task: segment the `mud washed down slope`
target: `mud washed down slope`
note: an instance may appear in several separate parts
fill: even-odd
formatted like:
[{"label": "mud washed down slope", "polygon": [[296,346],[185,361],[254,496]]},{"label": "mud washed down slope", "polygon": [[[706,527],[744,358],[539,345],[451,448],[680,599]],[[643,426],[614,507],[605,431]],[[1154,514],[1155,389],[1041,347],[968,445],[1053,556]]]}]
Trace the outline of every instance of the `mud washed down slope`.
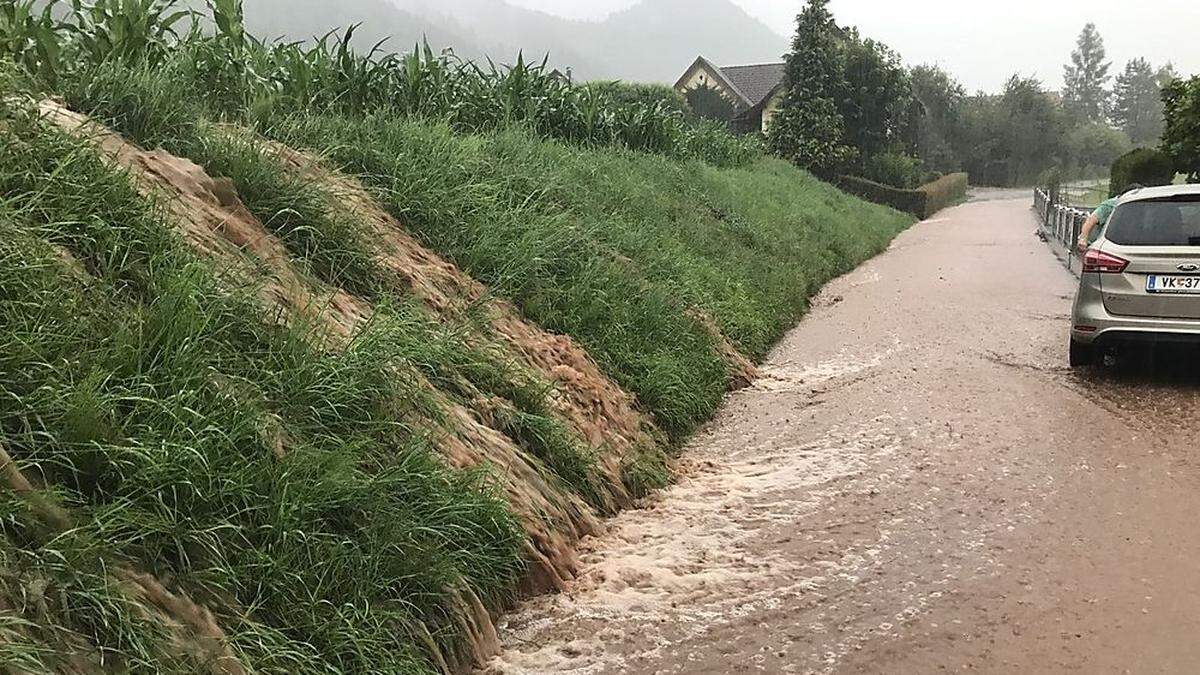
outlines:
[{"label": "mud washed down slope", "polygon": [[[597,531],[597,514],[619,509],[630,501],[622,471],[642,453],[659,452],[653,424],[633,407],[633,399],[603,375],[584,351],[568,338],[547,333],[522,320],[511,306],[489,297],[484,288],[417,243],[352,180],[324,169],[302,154],[275,147],[268,151],[283,165],[325,185],[369,232],[380,266],[433,315],[446,322],[465,321],[469,312],[487,319],[486,329],[471,339],[500,352],[498,364],[516,362],[519,369],[552,384],[551,414],[597,455],[592,506],[560,484],[506,421],[513,404],[459,381],[467,396],[452,396],[417,372],[397,373],[396,377],[417,378],[439,413],[422,423],[442,456],[455,468],[502,467],[495,475],[528,538],[523,555],[530,566],[523,584],[532,592],[560,588],[575,567],[573,544],[580,536]],[[276,311],[284,324],[313,325],[333,349],[342,349],[369,325],[376,310],[371,301],[306,274],[294,262],[285,244],[246,209],[229,179],[214,179],[193,162],[161,151],[144,151],[89,119],[48,101],[40,108],[43,118],[101,149],[108,159],[128,171],[142,193],[165,204],[169,221],[195,250],[214,262],[234,284],[254,282],[266,315]],[[463,634],[456,641],[471,648],[467,661],[486,659],[494,641],[491,618],[469,587],[452,592]],[[218,672],[241,672],[242,666],[232,651],[222,646],[227,638],[206,609],[198,608],[210,626],[212,647],[179,649]],[[266,443],[281,462],[292,452],[285,423],[279,420]],[[170,603],[156,601],[170,625],[186,621]],[[452,652],[434,656],[443,671],[460,656]],[[171,597],[151,575],[142,575],[152,587]],[[62,255],[74,261],[73,252],[62,248]],[[85,265],[73,262],[85,276]],[[171,601],[190,606],[189,599]],[[177,630],[188,635],[185,622]]]},{"label": "mud washed down slope", "polygon": [[[584,241],[603,228],[559,227],[580,215],[551,212],[561,198],[551,194],[535,212],[524,197],[506,218],[537,217],[548,232],[568,232],[598,257],[570,268],[582,275],[615,275],[651,296],[587,297],[587,286],[538,288],[538,295],[503,300],[413,234],[396,215],[422,211],[411,200],[397,207],[394,186],[361,181],[328,161],[237,128],[195,120],[178,126],[177,152],[147,148],[57,101],[45,101],[36,115],[6,109],[0,163],[0,340],[0,467],[7,489],[0,496],[0,673],[158,671],[223,673],[450,672],[485,664],[500,649],[493,620],[516,597],[569,589],[580,568],[576,547],[611,515],[666,481],[670,443],[659,421],[669,402],[682,400],[674,434],[707,413],[704,396],[680,396],[670,376],[653,406],[618,383],[644,384],[689,362],[711,363],[715,388],[747,383],[755,368],[722,326],[746,326],[745,341],[763,341],[791,313],[801,312],[811,286],[879,249],[909,221],[899,214],[857,202],[776,161],[754,171],[784,195],[804,194],[824,221],[788,240],[788,251],[813,267],[771,277],[775,295],[797,286],[785,312],[725,320],[675,296],[738,297],[744,282],[679,278],[620,251],[610,242]],[[606,307],[628,318],[653,307],[675,314],[654,326],[682,327],[686,340],[598,362],[582,345],[603,333]],[[693,264],[715,266],[736,245],[740,264],[773,235],[726,207],[704,206],[691,215],[667,203],[672,218],[699,215],[688,227],[727,223],[691,255]],[[749,170],[725,175],[698,164],[672,168],[662,160],[615,151],[600,158],[654,174],[694,172],[734,196],[757,176]],[[583,338],[546,330],[528,316],[530,308],[548,312],[561,297],[592,304],[572,307]],[[414,123],[387,132],[407,143],[451,141]],[[487,231],[489,212],[463,207],[464,231]],[[489,143],[541,143],[515,137],[458,141],[465,152]],[[635,201],[615,189],[600,196],[618,205]],[[673,219],[660,237],[688,239]],[[566,156],[569,150],[549,144],[529,150]],[[156,112],[150,104],[134,106],[144,122]],[[478,264],[479,250],[456,252]]]},{"label": "mud washed down slope", "polygon": [[584,540],[581,572],[564,594],[532,599],[499,625],[504,651],[489,666],[489,673],[923,673],[964,670],[982,672],[1185,673],[1200,663],[1200,535],[1194,526],[1200,471],[1196,457],[1200,402],[1195,382],[1162,376],[1073,374],[1062,366],[1073,278],[1035,237],[1026,199],[963,204],[902,234],[887,253],[825,288],[810,316],[774,350],[753,386],[732,395],[718,416],[686,447],[681,480],[644,508],[617,516],[602,536]]}]

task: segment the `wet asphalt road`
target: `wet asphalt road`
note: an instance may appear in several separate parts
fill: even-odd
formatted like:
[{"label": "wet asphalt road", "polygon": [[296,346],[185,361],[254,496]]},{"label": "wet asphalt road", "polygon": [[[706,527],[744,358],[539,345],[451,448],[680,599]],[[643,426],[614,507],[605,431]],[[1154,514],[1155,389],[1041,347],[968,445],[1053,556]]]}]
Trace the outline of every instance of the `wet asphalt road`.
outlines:
[{"label": "wet asphalt road", "polygon": [[1073,373],[1065,367],[1068,318],[1075,280],[1036,236],[1027,200],[997,197],[946,211],[901,236],[889,252],[827,287],[810,316],[775,349],[755,386],[736,394],[684,453],[682,479],[647,507],[615,518],[606,536],[585,542],[582,573],[566,594],[533,599],[501,623],[505,651],[489,668],[496,673],[929,673],[949,671],[1012,673],[1200,673],[1200,380],[1173,356],[1118,372]]}]

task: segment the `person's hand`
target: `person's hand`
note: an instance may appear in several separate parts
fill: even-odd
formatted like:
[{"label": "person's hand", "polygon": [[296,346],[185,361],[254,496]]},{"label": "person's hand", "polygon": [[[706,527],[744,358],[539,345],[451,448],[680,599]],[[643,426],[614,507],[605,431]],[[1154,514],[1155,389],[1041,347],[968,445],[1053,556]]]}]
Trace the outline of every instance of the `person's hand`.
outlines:
[{"label": "person's hand", "polygon": [[1077,242],[1077,246],[1080,253],[1085,253],[1090,247],[1089,242],[1085,238],[1080,238]]}]

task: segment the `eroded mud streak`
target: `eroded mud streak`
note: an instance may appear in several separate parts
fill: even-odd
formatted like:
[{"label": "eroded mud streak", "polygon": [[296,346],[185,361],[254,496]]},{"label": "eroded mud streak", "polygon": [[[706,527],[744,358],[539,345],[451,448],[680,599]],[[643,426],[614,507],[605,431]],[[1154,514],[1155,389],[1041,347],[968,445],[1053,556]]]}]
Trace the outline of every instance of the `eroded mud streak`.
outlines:
[{"label": "eroded mud streak", "polygon": [[[596,451],[614,511],[631,504],[622,482],[623,468],[639,452],[660,447],[663,438],[633,398],[605,376],[582,348],[569,337],[551,334],[523,320],[515,306],[490,296],[486,288],[423,246],[373,200],[360,183],[327,168],[311,156],[226,128],[258,143],[290,169],[327,189],[368,230],[377,260],[435,315],[453,318],[485,306],[491,331],[522,364],[555,384],[554,409]],[[160,150],[143,150],[97,123],[50,100],[40,103],[41,115],[64,130],[93,142],[118,165],[128,170],[141,191],[160,200],[186,241],[202,254],[216,261],[219,272],[258,285],[267,312],[286,322],[301,320],[324,328],[332,346],[347,341],[375,311],[369,301],[299,272],[284,244],[247,210],[231,180],[210,176],[195,163]],[[530,537],[527,592],[563,591],[580,568],[575,546],[582,537],[603,533],[594,510],[553,482],[507,436],[488,425],[486,413],[469,409],[425,383],[446,413],[448,430],[435,440],[449,463],[460,468],[487,464],[501,469],[499,477],[513,508]],[[238,673],[241,667],[229,655],[219,628],[207,609],[169,591],[158,580],[131,572],[130,583],[165,613],[165,620],[206,650],[216,649],[218,672]],[[470,657],[482,663],[500,648],[490,614],[471,593],[460,593],[456,602]],[[712,332],[730,368],[732,387],[746,387],[757,374],[756,368],[729,343],[712,320],[700,314],[696,318]],[[277,433],[274,452],[286,454],[286,436]],[[433,651],[440,667],[457,668],[455,662]]]},{"label": "eroded mud streak", "polygon": [[[214,260],[218,270],[242,282],[253,281],[260,289],[267,316],[277,314],[284,321],[302,320],[323,328],[333,344],[343,343],[372,316],[373,308],[368,301],[301,274],[292,264],[286,247],[246,209],[229,179],[211,177],[195,163],[159,150],[143,150],[97,123],[52,101],[40,103],[41,115],[64,130],[93,142],[116,164],[128,170],[140,190],[162,202],[185,240],[202,254]],[[409,282],[413,291],[435,314],[460,312],[473,302],[490,302],[493,327],[525,361],[557,385],[556,409],[598,452],[618,508],[629,503],[620,479],[623,454],[659,442],[652,425],[635,407],[633,399],[602,375],[584,351],[567,338],[551,335],[522,321],[511,306],[488,299],[484,288],[415,242],[352,181],[323,170],[319,177],[335,188],[378,237],[381,261]],[[484,464],[495,467],[512,508],[531,539],[526,551],[531,566],[526,585],[529,592],[561,589],[578,567],[573,544],[583,536],[600,532],[600,522],[590,507],[553,480],[504,434],[484,423],[486,417],[454,401],[425,381],[426,386],[444,410],[448,430],[434,438],[449,463],[460,468]],[[467,650],[476,661],[489,658],[497,647],[492,619],[473,595],[461,590],[457,596],[463,631],[471,640]],[[176,611],[191,601],[173,598],[161,584],[142,575],[130,578],[153,582],[150,595],[168,600],[155,603],[166,611]],[[182,614],[173,623],[203,642],[213,631],[199,631],[197,622]],[[313,162],[292,165],[318,176]],[[279,438],[276,453],[286,453],[285,439]],[[209,616],[204,608],[195,606],[196,612]]]},{"label": "eroded mud streak", "polygon": [[[614,486],[620,486],[622,465],[634,450],[651,448],[661,442],[649,419],[637,410],[634,398],[605,376],[584,349],[568,336],[553,334],[523,320],[514,305],[492,296],[484,286],[420,244],[403,226],[377,203],[357,180],[329,169],[312,156],[273,143],[261,142],[294,170],[330,190],[369,229],[381,264],[403,281],[410,291],[438,314],[455,317],[483,304],[493,331],[529,369],[534,370],[556,385],[556,406],[573,427],[598,453],[598,458]],[[628,506],[628,496],[618,490],[614,508]]]}]

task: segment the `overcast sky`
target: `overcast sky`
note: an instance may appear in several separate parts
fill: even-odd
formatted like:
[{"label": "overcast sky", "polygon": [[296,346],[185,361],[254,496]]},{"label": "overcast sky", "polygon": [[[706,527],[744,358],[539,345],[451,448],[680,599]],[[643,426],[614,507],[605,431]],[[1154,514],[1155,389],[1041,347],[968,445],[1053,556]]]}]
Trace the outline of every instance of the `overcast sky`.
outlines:
[{"label": "overcast sky", "polygon": [[[839,23],[858,26],[864,35],[883,41],[899,52],[909,64],[938,63],[952,72],[970,89],[996,90],[1015,72],[1039,77],[1051,88],[1061,87],[1063,66],[1083,25],[1089,21],[1097,23],[1106,44],[1115,75],[1130,58],[1144,56],[1157,65],[1170,61],[1184,74],[1200,73],[1200,0],[987,0],[832,0],[831,7]],[[612,11],[635,4],[636,0],[508,0],[516,4],[574,18],[600,18]],[[733,0],[782,34],[791,36],[794,17],[803,3],[799,0]]]}]

